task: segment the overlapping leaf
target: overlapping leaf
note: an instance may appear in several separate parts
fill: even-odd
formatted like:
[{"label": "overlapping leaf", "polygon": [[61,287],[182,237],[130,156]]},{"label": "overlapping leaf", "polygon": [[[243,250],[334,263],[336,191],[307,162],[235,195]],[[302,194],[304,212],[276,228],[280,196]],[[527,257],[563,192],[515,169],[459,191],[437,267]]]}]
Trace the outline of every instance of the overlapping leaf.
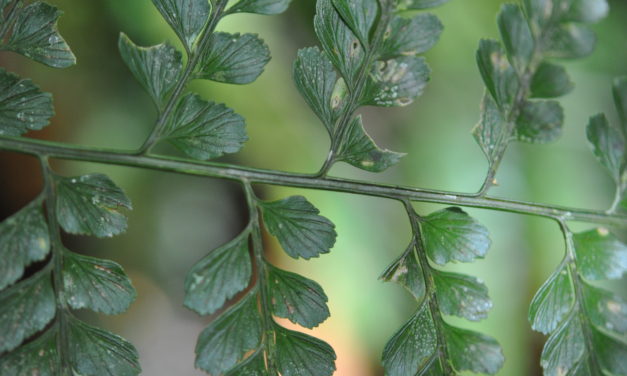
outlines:
[{"label": "overlapping leaf", "polygon": [[50,249],[50,244],[47,224],[43,215],[41,204],[40,200],[35,200],[13,215],[0,223],[0,290],[13,283],[19,279],[22,275],[25,267],[33,262],[41,260],[47,255]]},{"label": "overlapping leaf", "polygon": [[263,210],[263,217],[266,227],[270,233],[276,237],[283,248],[291,257],[296,258],[301,257],[307,259],[318,256],[324,253],[328,253],[335,243],[336,235],[333,223],[325,217],[318,215],[319,211],[302,196],[293,196],[282,200],[271,202],[261,202],[260,205]]},{"label": "overlapping leaf", "polygon": [[182,55],[171,46],[167,44],[162,44],[150,47],[140,47],[134,44],[126,35],[122,33],[119,39],[118,47],[122,58],[135,78],[152,97],[156,105],[160,108],[164,105],[169,94],[176,84],[182,72]]},{"label": "overlapping leaf", "polygon": [[356,116],[349,126],[348,141],[342,145],[337,154],[337,160],[346,162],[354,166],[368,171],[375,172],[383,171],[389,167],[398,163],[405,154],[379,148],[372,139],[366,132],[363,126],[361,116]]},{"label": "overlapping leaf", "polygon": [[40,336],[31,342],[7,354],[0,357],[0,374],[5,375],[24,375],[55,376],[60,375],[61,366],[57,350],[57,338],[58,326],[55,324]]},{"label": "overlapping leaf", "polygon": [[50,119],[54,114],[51,94],[42,92],[30,79],[22,79],[18,76],[12,73],[7,72],[0,67],[0,135],[15,136],[20,136],[29,131],[34,130],[39,130],[48,125]]},{"label": "overlapping leaf", "polygon": [[189,156],[195,159],[204,160],[215,158],[227,153],[234,153],[240,150],[243,144],[248,138],[246,134],[244,119],[226,106],[203,100],[200,96],[190,93],[183,97],[179,102],[170,119],[169,125],[162,137]]},{"label": "overlapping leaf", "polygon": [[211,9],[211,3],[206,0],[153,0],[154,5],[183,42],[188,50],[192,50],[195,42],[208,20]]},{"label": "overlapping leaf", "polygon": [[252,268],[248,250],[248,244],[250,229],[247,228],[244,232],[226,244],[212,251],[195,265],[188,274],[185,281],[185,306],[203,315],[211,314],[223,306],[225,302],[247,287],[250,282],[252,272]]},{"label": "overlapping leaf", "polygon": [[[44,328],[56,314],[56,303],[52,285],[50,270],[46,268],[35,275],[5,290],[0,293],[0,353],[12,350],[18,346],[26,339]],[[0,370],[2,370],[2,364],[0,360]]]},{"label": "overlapping leaf", "polygon": [[60,225],[69,233],[91,235],[98,237],[109,237],[125,231],[127,224],[127,218],[120,212],[120,208],[132,209],[131,203],[122,190],[118,187],[106,176],[102,174],[90,174],[77,177],[56,177],[58,195],[56,213]]},{"label": "overlapping leaf", "polygon": [[270,293],[273,311],[274,316],[286,318],[295,323],[307,328],[312,328],[317,326],[326,320],[330,315],[327,305],[328,298],[318,283],[297,274],[282,270],[267,264],[269,267],[269,273],[268,278],[271,289]]},{"label": "overlapping leaf", "polygon": [[531,97],[538,98],[553,98],[562,96],[570,92],[575,87],[563,66],[545,62],[542,62],[532,77],[530,88],[531,92]]},{"label": "overlapping leaf", "polygon": [[486,92],[483,97],[481,105],[481,114],[480,119],[473,129],[473,136],[486,156],[491,165],[499,153],[499,147],[508,141],[509,135],[503,125],[505,121],[502,114],[492,96]]},{"label": "overlapping leaf", "polygon": [[364,47],[369,45],[370,33],[378,13],[378,5],[376,0],[332,0],[334,6],[346,24],[359,39]]},{"label": "overlapping leaf", "polygon": [[546,143],[556,141],[561,135],[562,128],[564,117],[563,110],[559,103],[555,101],[525,101],[522,105],[518,118],[516,122],[515,135],[518,140],[533,143]]},{"label": "overlapping leaf", "polygon": [[200,335],[196,348],[196,366],[206,371],[212,375],[222,375],[233,368],[244,359],[246,354],[257,349],[261,341],[262,327],[261,318],[257,308],[257,295],[254,289],[246,297],[209,325]]},{"label": "overlapping leaf", "polygon": [[42,2],[34,2],[19,10],[6,46],[7,49],[14,51],[34,60],[52,67],[61,68],[68,67],[76,63],[76,59],[69,47],[63,38],[58,32],[57,27],[57,21],[62,12],[50,5]]},{"label": "overlapping leaf", "polygon": [[554,331],[567,313],[570,311],[575,301],[575,296],[572,279],[567,269],[567,265],[564,262],[541,287],[532,300],[529,311],[529,320],[534,330],[547,334]]},{"label": "overlapping leaf", "polygon": [[85,256],[66,251],[64,255],[63,270],[63,281],[67,302],[74,309],[86,308],[107,314],[118,314],[126,311],[136,296],[136,291],[120,265],[112,261]]},{"label": "overlapping leaf", "polygon": [[531,60],[534,49],[534,39],[526,19],[520,6],[513,4],[504,4],[502,7],[498,17],[498,24],[502,40],[508,56],[512,65],[521,75],[525,69]]},{"label": "overlapping leaf", "polygon": [[204,52],[195,75],[196,78],[205,79],[226,83],[237,84],[247,84],[253,82],[263,71],[265,66],[270,59],[270,53],[268,48],[260,38],[253,34],[232,34],[221,32],[212,34],[209,43],[209,48]]}]

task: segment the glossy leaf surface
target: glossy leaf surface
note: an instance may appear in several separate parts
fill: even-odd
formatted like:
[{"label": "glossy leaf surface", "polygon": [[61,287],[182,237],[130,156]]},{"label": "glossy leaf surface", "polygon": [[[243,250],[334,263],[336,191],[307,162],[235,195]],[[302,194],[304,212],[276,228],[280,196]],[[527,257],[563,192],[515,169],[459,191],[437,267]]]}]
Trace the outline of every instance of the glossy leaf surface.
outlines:
[{"label": "glossy leaf surface", "polygon": [[461,274],[433,270],[432,274],[434,279],[435,285],[437,292],[438,306],[441,312],[446,315],[452,315],[465,318],[472,321],[478,321],[487,318],[488,312],[492,307],[492,303],[489,298],[487,288],[483,282],[474,277]]},{"label": "glossy leaf surface", "polygon": [[189,50],[192,50],[194,43],[202,31],[209,17],[211,7],[211,3],[207,0],[152,0],[152,2]]},{"label": "glossy leaf surface", "polygon": [[325,217],[318,215],[319,211],[302,196],[293,196],[282,200],[271,202],[261,202],[264,222],[269,232],[277,238],[285,251],[293,258],[301,257],[307,259],[318,256],[324,253],[328,253],[335,243],[336,235],[333,223]]},{"label": "glossy leaf surface", "polygon": [[287,10],[291,0],[240,0],[227,10],[231,13],[254,13],[268,15],[279,14]]},{"label": "glossy leaf surface", "polygon": [[335,370],[335,362],[336,356],[334,350],[327,343],[303,333],[290,330],[275,325],[276,345],[277,358],[275,359],[277,368],[282,376],[331,376]]},{"label": "glossy leaf surface", "polygon": [[439,19],[433,14],[426,13],[417,15],[412,18],[407,18],[399,16],[395,16],[391,21],[388,30],[383,37],[383,43],[379,51],[379,56],[382,60],[394,58],[401,56],[410,56],[423,53],[431,49],[438,41],[443,29],[443,26]]},{"label": "glossy leaf surface", "polygon": [[579,272],[588,280],[619,279],[627,270],[627,246],[619,240],[605,228],[599,228],[597,229],[575,234],[573,240],[577,257],[577,264]]},{"label": "glossy leaf surface", "polygon": [[5,70],[0,67],[0,135],[13,136],[20,136],[29,131],[34,130],[39,130],[49,124],[49,120],[54,114],[51,94],[42,92],[30,79],[22,79],[18,76]]},{"label": "glossy leaf surface", "polygon": [[531,302],[529,312],[529,320],[534,330],[547,334],[554,331],[567,313],[570,311],[575,301],[573,282],[565,264],[559,267],[541,287],[536,294]]},{"label": "glossy leaf surface", "polygon": [[109,237],[124,232],[127,226],[127,218],[120,212],[121,208],[131,209],[131,203],[122,190],[106,176],[102,174],[90,174],[77,177],[66,178],[62,177],[56,177],[58,196],[56,208],[59,223],[67,233],[91,235],[98,237]]}]

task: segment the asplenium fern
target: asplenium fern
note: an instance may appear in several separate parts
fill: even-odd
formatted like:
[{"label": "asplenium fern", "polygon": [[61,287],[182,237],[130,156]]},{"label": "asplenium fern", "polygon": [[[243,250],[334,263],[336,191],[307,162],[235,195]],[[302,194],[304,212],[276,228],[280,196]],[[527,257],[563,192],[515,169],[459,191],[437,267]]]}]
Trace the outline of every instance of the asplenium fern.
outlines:
[{"label": "asplenium fern", "polygon": [[[447,0],[317,0],[314,28],[321,46],[300,49],[292,70],[296,87],[331,136],[330,150],[318,173],[308,175],[203,162],[241,149],[247,140],[244,118],[225,106],[185,90],[192,79],[245,85],[258,78],[270,58],[269,49],[257,35],[215,32],[217,24],[233,13],[281,14],[290,0],[153,0],[154,5],[181,40],[184,52],[166,44],[141,48],[123,33],[118,41],[121,58],[155,103],[158,114],[151,132],[138,150],[103,150],[21,138],[26,132],[43,128],[53,114],[51,95],[43,92],[31,81],[0,70],[0,149],[34,155],[39,158],[46,188],[32,202],[0,224],[0,375],[138,375],[140,370],[136,348],[119,336],[81,322],[72,311],[85,308],[104,314],[121,314],[135,300],[136,292],[118,263],[77,254],[63,246],[61,232],[109,238],[126,230],[125,210],[132,207],[124,192],[103,174],[63,177],[52,171],[48,159],[57,158],[130,166],[234,180],[241,183],[249,213],[248,223],[234,239],[209,253],[192,267],[185,280],[185,306],[201,315],[217,315],[198,337],[195,366],[213,375],[292,375],[329,376],[335,371],[335,350],[319,339],[284,327],[274,318],[284,318],[305,328],[314,328],[330,317],[326,295],[317,282],[278,267],[265,258],[263,232],[275,236],[289,257],[308,259],[330,252],[337,235],[333,224],[301,195],[270,202],[256,196],[254,184],[270,184],[377,196],[401,202],[413,231],[407,249],[381,273],[381,280],[399,282],[416,300],[415,312],[383,348],[382,362],[386,373],[391,376],[478,374],[496,374],[505,360],[500,345],[491,337],[452,325],[449,315],[476,321],[486,318],[492,305],[486,286],[476,277],[442,270],[450,262],[469,262],[485,256],[490,246],[489,231],[458,206],[476,207],[541,216],[555,220],[564,236],[565,255],[558,268],[533,298],[528,315],[533,329],[549,335],[540,361],[546,375],[627,375],[627,304],[595,281],[621,278],[627,268],[627,247],[609,229],[627,226],[627,78],[616,79],[613,90],[620,124],[612,124],[602,115],[592,116],[586,132],[598,160],[609,170],[617,185],[613,206],[604,212],[500,199],[487,196],[510,141],[546,143],[560,137],[564,111],[555,99],[574,88],[564,68],[546,59],[582,57],[592,52],[596,38],[584,24],[602,19],[608,11],[606,0],[525,0],[523,4],[504,4],[497,19],[502,40],[481,40],[476,58],[486,89],[481,105],[481,119],[472,132],[489,161],[489,171],[480,191],[474,194],[443,192],[327,177],[330,168],[339,161],[370,172],[380,172],[401,161],[403,154],[380,149],[364,129],[360,106],[406,106],[424,91],[431,72],[421,54],[435,45],[444,26],[434,14],[415,12],[442,4]],[[0,0],[2,47],[53,67],[68,67],[76,60],[55,26],[60,11],[40,1]],[[154,146],[167,141],[188,157],[180,158],[152,154]],[[417,213],[412,203],[421,201],[455,205],[429,214]],[[571,232],[569,221],[593,222],[603,227],[580,233]],[[23,278],[25,267],[42,260],[41,269]]]}]

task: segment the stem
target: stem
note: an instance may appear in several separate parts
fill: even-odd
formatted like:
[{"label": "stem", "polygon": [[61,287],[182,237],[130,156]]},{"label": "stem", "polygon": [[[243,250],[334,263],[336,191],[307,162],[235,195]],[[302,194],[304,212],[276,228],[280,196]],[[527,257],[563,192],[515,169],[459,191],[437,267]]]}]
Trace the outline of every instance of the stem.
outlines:
[{"label": "stem", "polygon": [[228,0],[218,0],[207,25],[204,30],[197,47],[193,53],[189,57],[188,63],[183,74],[177,83],[164,109],[160,114],[153,129],[141,147],[135,153],[141,155],[147,154],[155,145],[159,140],[167,124],[167,122],[173,110],[189,80],[202,55],[202,52],[207,46],[208,41],[223,14],[224,9]]},{"label": "stem", "polygon": [[[370,69],[376,58],[379,45],[388,26],[393,7],[391,1],[387,0],[380,0],[381,11],[381,15],[373,35],[373,40],[367,48],[363,63],[359,70],[354,83],[354,88],[349,88],[349,97],[346,109],[339,119],[333,133],[331,143],[331,148],[327,157],[319,172],[314,175],[318,177],[324,177],[328,172],[334,163],[336,154],[344,143],[348,133],[348,129],[354,113],[359,106],[358,102],[361,97]],[[348,83],[348,79],[344,80]]]},{"label": "stem", "polygon": [[132,152],[76,146],[66,144],[15,137],[0,137],[0,149],[31,155],[115,165],[135,167],[193,175],[240,181],[246,180],[252,183],[275,185],[358,194],[377,197],[471,207],[537,216],[568,221],[575,221],[625,227],[627,223],[627,215],[625,214],[541,204],[487,197],[477,197],[473,194],[423,189],[396,185],[379,184],[351,179],[334,178],[330,177],[321,178],[310,175],[244,167],[234,165],[208,162],[195,162],[185,159],[160,156],[140,156]]},{"label": "stem", "polygon": [[56,321],[58,325],[57,350],[61,365],[61,375],[68,376],[72,374],[72,368],[69,361],[70,350],[68,332],[69,334],[68,321],[69,311],[66,300],[63,281],[62,277],[64,249],[60,236],[60,229],[56,213],[56,206],[57,196],[53,173],[50,168],[47,157],[41,157],[40,162],[44,179],[46,209],[51,247],[53,270],[53,281],[57,310]]},{"label": "stem", "polygon": [[425,295],[426,303],[421,304],[428,304],[431,316],[433,320],[437,338],[438,347],[437,351],[440,364],[444,375],[456,375],[447,359],[449,358],[443,326],[443,319],[437,301],[435,283],[431,271],[431,267],[426,255],[423,245],[423,241],[421,231],[419,224],[420,219],[409,200],[403,200],[410,221],[415,240],[414,243],[414,255],[421,267],[425,286]]},{"label": "stem", "polygon": [[268,272],[264,256],[263,243],[259,220],[259,214],[257,206],[257,199],[250,183],[246,180],[242,180],[249,210],[250,223],[252,224],[252,246],[256,264],[258,277],[257,284],[260,295],[260,304],[262,312],[262,320],[264,328],[263,342],[266,348],[267,360],[267,366],[272,376],[277,374],[274,358],[275,350],[274,346],[275,342],[274,333],[274,321],[272,317],[272,312],[268,304],[270,295],[268,289]]},{"label": "stem", "polygon": [[[566,246],[567,262],[567,267],[572,279],[575,293],[575,306],[573,314],[577,315],[581,326],[585,344],[588,350],[592,354],[594,354],[595,348],[593,341],[593,336],[590,329],[592,323],[588,315],[586,314],[585,297],[583,289],[583,281],[577,271],[575,249],[572,237],[572,233],[564,221],[558,221],[561,230],[563,235]],[[593,369],[601,370],[601,368],[596,357],[597,356],[588,356]]]}]

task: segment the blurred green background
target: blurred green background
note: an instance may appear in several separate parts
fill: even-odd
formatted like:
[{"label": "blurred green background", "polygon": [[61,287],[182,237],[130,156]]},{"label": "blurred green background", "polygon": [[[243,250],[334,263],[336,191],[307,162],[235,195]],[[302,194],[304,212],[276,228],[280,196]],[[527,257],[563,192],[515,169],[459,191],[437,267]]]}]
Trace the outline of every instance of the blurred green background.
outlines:
[{"label": "blurred green background", "polygon": [[[144,375],[203,375],[193,367],[195,339],[209,320],[182,308],[184,278],[187,270],[204,254],[235,236],[244,227],[246,212],[240,186],[229,182],[133,169],[72,162],[56,164],[56,168],[67,176],[95,171],[109,174],[127,193],[134,203],[127,234],[102,241],[83,237],[65,237],[70,249],[119,261],[131,277],[140,295],[128,313],[112,317],[93,315],[85,317],[130,339],[139,349]],[[364,173],[344,164],[333,167],[332,175],[461,192],[474,192],[480,186],[488,164],[469,132],[478,119],[483,86],[473,57],[480,37],[497,37],[495,18],[502,0],[455,0],[434,11],[446,26],[440,42],[426,56],[434,74],[425,94],[409,107],[398,109],[362,109],[366,128],[381,146],[408,153],[399,165],[381,174]],[[383,376],[379,358],[386,341],[415,310],[415,302],[400,287],[377,280],[378,275],[407,245],[411,233],[401,204],[385,200],[342,194],[264,186],[258,190],[267,199],[275,199],[302,193],[336,224],[339,238],[331,254],[308,262],[288,260],[271,237],[266,238],[271,260],[320,282],[328,294],[332,317],[312,332],[332,344],[338,355],[336,376]],[[65,11],[59,27],[78,58],[78,66],[57,71],[8,53],[0,54],[1,66],[29,78],[54,95],[56,114],[50,127],[29,136],[81,144],[136,149],[147,135],[156,117],[152,104],[120,60],[116,48],[120,30],[142,45],[156,44],[166,39],[179,46],[174,36],[148,0],[50,0]],[[511,145],[497,178],[500,184],[490,193],[496,196],[593,209],[606,209],[614,196],[610,179],[591,154],[583,132],[589,116],[604,111],[616,122],[610,91],[611,78],[627,73],[627,1],[612,0],[610,17],[595,26],[600,41],[592,57],[565,63],[577,88],[562,100],[567,117],[563,137],[553,145]],[[190,88],[211,100],[226,104],[246,118],[250,140],[242,152],[223,161],[250,166],[300,172],[317,172],[330,145],[325,130],[300,97],[291,79],[291,65],[298,49],[316,44],[312,26],[315,0],[295,0],[288,12],[279,16],[235,15],[224,20],[218,30],[258,33],[269,44],[273,57],[264,74],[253,84],[244,87],[196,81]],[[471,213],[491,230],[493,245],[485,261],[449,267],[482,278],[488,286],[495,306],[488,319],[476,324],[452,319],[456,324],[486,332],[500,340],[507,360],[499,376],[540,375],[538,359],[545,337],[531,331],[526,315],[531,297],[561,259],[564,249],[558,227],[548,220],[470,208]],[[36,160],[9,153],[0,153],[1,213],[3,218],[30,201],[42,187]],[[417,211],[426,214],[440,206],[416,204]]]}]

